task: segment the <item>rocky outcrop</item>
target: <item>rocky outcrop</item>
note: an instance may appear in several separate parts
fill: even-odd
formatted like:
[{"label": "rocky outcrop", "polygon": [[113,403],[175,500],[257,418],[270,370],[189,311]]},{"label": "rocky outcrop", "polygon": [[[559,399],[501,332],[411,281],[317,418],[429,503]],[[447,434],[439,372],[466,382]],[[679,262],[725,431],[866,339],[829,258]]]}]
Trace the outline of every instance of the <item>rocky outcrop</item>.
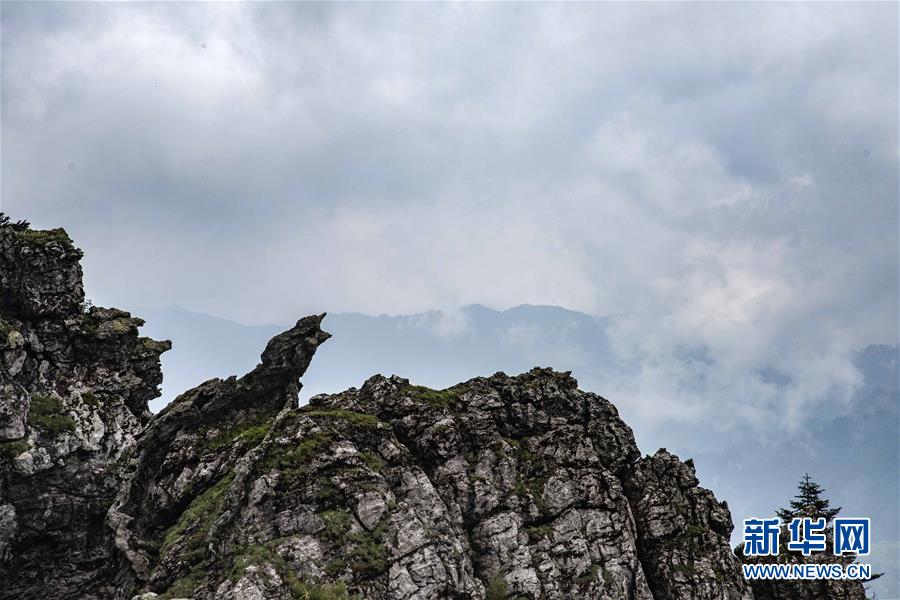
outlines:
[{"label": "rocky outcrop", "polygon": [[[160,569],[151,570],[160,555],[164,560],[169,549],[165,542],[173,539],[171,529],[197,499],[222,490],[221,482],[232,479],[248,459],[245,455],[258,444],[280,413],[297,408],[298,380],[308,366],[317,346],[329,337],[319,327],[324,315],[300,320],[295,327],[273,338],[267,346],[256,369],[242,378],[214,379],[182,395],[157,415],[140,437],[124,466],[128,479],[109,515],[116,546],[124,557],[117,581],[119,588],[130,589],[137,583],[153,582],[155,588],[171,582]],[[192,553],[200,548],[191,546]]]},{"label": "rocky outcrop", "polygon": [[684,462],[661,448],[655,455],[642,458],[632,468],[624,484],[636,522],[641,560],[655,598],[741,598],[748,600],[752,597],[741,572],[735,568],[735,561],[729,547],[729,540],[733,527],[727,504],[718,501],[709,490],[699,487],[692,460]]},{"label": "rocky outcrop", "polygon": [[[606,399],[580,390],[570,374],[540,368],[514,378],[501,373],[438,391],[415,386],[403,378],[374,376],[358,390],[316,397],[299,409],[273,390],[270,403],[238,392],[241,383],[264,370],[265,362],[241,380],[211,381],[179,398],[149,426],[136,448],[133,476],[111,514],[127,564],[129,586],[166,597],[251,598],[342,597],[423,599],[430,598],[748,598],[726,539],[731,527],[727,508],[687,477],[644,477],[632,433]],[[679,568],[646,569],[654,548],[640,543],[640,528],[656,518],[651,501],[670,494],[673,486],[680,489],[678,531],[704,532],[704,541],[684,551],[672,564],[699,565],[687,580]],[[197,418],[198,398],[246,398],[241,417],[222,409]],[[285,335],[303,330],[301,356],[325,338],[316,318],[303,320]],[[177,444],[174,438],[157,433],[177,428]],[[186,424],[169,428],[176,418]]]},{"label": "rocky outcrop", "polygon": [[80,259],[82,255],[63,230],[37,231],[4,223],[0,228],[0,580],[0,597],[21,599],[42,598],[108,597],[112,593],[106,569],[111,558],[104,518],[121,484],[118,460],[150,418],[147,401],[156,396],[161,377],[159,357],[170,345],[138,336],[141,320],[115,309],[92,308],[85,313]]},{"label": "rocky outcrop", "polygon": [[115,309],[85,308],[78,251],[62,230],[41,232],[0,220],[0,581],[0,598],[179,598],[239,600],[278,599],[531,599],[610,598],[634,600],[750,600],[751,594],[728,543],[732,525],[727,506],[698,484],[692,465],[664,451],[641,459],[631,431],[608,400],[580,389],[570,374],[537,368],[516,377],[499,373],[440,390],[419,387],[402,378],[373,376],[358,389],[313,398],[307,406],[297,407],[298,384],[319,345],[329,337],[320,327],[324,315],[307,317],[269,342],[257,367],[245,376],[210,380],[185,393],[156,416],[146,409],[161,379],[158,356],[170,345],[138,336],[141,321]]}]

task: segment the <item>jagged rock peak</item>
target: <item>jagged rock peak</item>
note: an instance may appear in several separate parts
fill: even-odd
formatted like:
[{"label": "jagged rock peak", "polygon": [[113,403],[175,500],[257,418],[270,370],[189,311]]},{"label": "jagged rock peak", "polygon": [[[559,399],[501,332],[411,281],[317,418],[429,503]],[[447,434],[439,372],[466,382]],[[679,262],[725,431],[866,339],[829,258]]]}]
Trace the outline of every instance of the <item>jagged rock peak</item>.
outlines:
[{"label": "jagged rock peak", "polygon": [[287,383],[297,383],[307,369],[318,346],[329,338],[330,334],[323,331],[320,326],[326,315],[324,314],[309,316],[298,320],[295,326],[277,335],[270,340],[261,356],[261,363],[245,377],[265,385],[281,386]]},{"label": "jagged rock peak", "polygon": [[[579,389],[570,374],[537,368],[516,377],[497,372],[439,391],[417,386],[400,377],[373,376],[358,389],[312,398],[308,406],[246,410],[205,418],[199,398],[241,397],[245,378],[210,381],[178,398],[171,418],[161,414],[148,425],[131,462],[131,475],[109,516],[123,557],[117,581],[125,599],[131,589],[150,596],[234,599],[342,598],[415,599],[446,598],[664,598],[747,600],[748,593],[726,540],[731,516],[695,479],[645,477],[632,433],[609,401]],[[705,537],[670,560],[673,565],[702,565],[685,581],[684,569],[656,568],[652,551],[638,539],[642,524],[653,519],[655,504],[642,505],[640,498],[664,498],[676,493],[682,515],[675,533]],[[669,455],[675,470],[688,467]]]},{"label": "jagged rock peak", "polygon": [[110,555],[103,541],[107,535],[103,521],[121,483],[118,462],[149,418],[148,401],[157,396],[162,378],[159,357],[171,344],[139,336],[138,329],[144,322],[122,310],[93,307],[85,310],[80,259],[82,255],[63,230],[35,231],[23,223],[12,224],[0,214],[0,581],[0,598],[72,598],[81,593],[111,594],[103,569]]},{"label": "jagged rock peak", "polygon": [[[84,298],[80,260],[83,254],[73,243],[64,229],[34,230],[26,225],[20,226],[5,222],[0,227],[0,309],[5,315],[27,317],[76,315],[82,310]],[[0,212],[0,219],[4,218]]]},{"label": "jagged rock peak", "polygon": [[[132,585],[151,576],[150,568],[158,551],[155,542],[192,500],[225,477],[232,476],[250,442],[258,442],[280,412],[296,408],[300,377],[305,373],[318,346],[330,337],[320,326],[325,314],[301,318],[294,327],[271,338],[261,356],[261,364],[241,378],[214,379],[182,394],[151,420],[134,447],[127,470],[130,474],[109,514],[109,523],[115,531],[115,543],[123,558],[119,576],[120,585]],[[214,464],[206,464],[202,459],[212,451],[216,457]]]}]

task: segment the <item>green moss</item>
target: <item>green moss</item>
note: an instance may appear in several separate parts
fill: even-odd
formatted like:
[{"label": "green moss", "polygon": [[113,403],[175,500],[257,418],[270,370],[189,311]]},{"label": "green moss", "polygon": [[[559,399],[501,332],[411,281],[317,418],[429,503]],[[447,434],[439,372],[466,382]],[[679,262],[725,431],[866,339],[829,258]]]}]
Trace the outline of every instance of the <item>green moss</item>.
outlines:
[{"label": "green moss", "polygon": [[94,394],[89,392],[81,393],[81,398],[84,403],[92,407],[98,407],[101,403],[100,399]]},{"label": "green moss", "polygon": [[515,449],[516,457],[520,463],[525,463],[529,465],[539,467],[543,465],[543,461],[541,456],[532,452],[523,444],[516,444]]},{"label": "green moss", "polygon": [[321,453],[327,450],[335,438],[329,433],[323,432],[306,437],[293,448],[286,450],[273,446],[269,449],[266,457],[260,464],[263,469],[274,469],[280,472],[285,483],[290,484],[308,476],[310,471],[309,466],[312,460]]},{"label": "green moss", "polygon": [[347,564],[345,560],[336,557],[328,561],[324,566],[325,573],[330,577],[334,578],[341,574],[346,568]]},{"label": "green moss", "polygon": [[343,493],[340,489],[330,481],[321,481],[313,495],[316,502],[321,505],[335,505],[340,504],[340,502],[343,497]]},{"label": "green moss", "polygon": [[117,318],[100,325],[105,331],[117,334],[125,334],[130,332],[133,328],[132,321],[128,318]]},{"label": "green moss", "polygon": [[706,536],[710,531],[708,527],[693,524],[689,524],[686,528],[686,535],[691,536]]},{"label": "green moss", "polygon": [[190,564],[198,564],[204,560],[207,552],[206,543],[206,538],[211,527],[223,510],[225,495],[233,477],[227,476],[193,500],[174,525],[165,532],[160,550],[160,556],[164,556],[170,552],[175,544],[180,541],[183,545],[179,551],[179,555]]},{"label": "green moss", "polygon": [[553,528],[552,524],[545,524],[541,525],[525,526],[524,531],[528,536],[530,542],[534,543],[548,537],[552,534]]},{"label": "green moss", "polygon": [[26,441],[20,440],[13,441],[0,442],[0,456],[4,456],[10,459],[12,459],[21,454],[27,451],[30,447]]},{"label": "green moss", "polygon": [[660,542],[661,546],[669,548],[683,548],[692,554],[699,551],[698,536],[704,536],[709,532],[709,528],[695,525],[688,525],[685,532],[679,535],[667,538]]},{"label": "green moss", "polygon": [[342,581],[335,584],[327,584],[319,585],[311,584],[298,580],[290,584],[291,597],[296,600],[350,600],[347,587]]},{"label": "green moss", "polygon": [[391,563],[391,557],[385,542],[385,536],[388,520],[386,516],[373,531],[363,531],[354,533],[349,536],[349,541],[353,546],[350,552],[350,567],[355,575],[364,579],[374,578],[388,570]]},{"label": "green moss", "polygon": [[579,585],[583,586],[587,585],[596,580],[598,572],[600,568],[598,564],[592,564],[588,571],[577,577],[576,582]]},{"label": "green moss", "polygon": [[554,465],[546,460],[540,455],[530,451],[523,440],[512,446],[517,460],[520,475],[517,479],[515,491],[518,495],[523,497],[530,496],[542,513],[546,513],[547,508],[543,498],[543,490],[553,473]]},{"label": "green moss", "polygon": [[409,385],[403,390],[416,400],[439,408],[450,408],[464,390],[462,386],[455,386],[441,390],[436,390],[422,386],[414,385]]},{"label": "green moss", "polygon": [[76,426],[74,419],[63,413],[63,406],[61,400],[50,396],[35,394],[31,398],[27,419],[28,424],[33,427],[41,429],[50,434],[56,435],[64,431],[74,431]]},{"label": "green moss", "polygon": [[361,458],[371,470],[377,473],[381,472],[384,466],[382,459],[374,452],[370,451],[363,451],[361,454]]},{"label": "green moss", "polygon": [[122,452],[116,460],[107,467],[112,472],[122,472],[129,464],[131,460],[133,452],[133,447],[131,447]]},{"label": "green moss", "polygon": [[350,514],[344,511],[336,510],[322,512],[319,516],[323,519],[324,524],[323,535],[328,541],[340,546],[345,543],[347,534],[351,529],[353,518]]},{"label": "green moss", "polygon": [[59,228],[48,230],[34,230],[28,229],[17,232],[17,236],[20,241],[32,245],[38,245],[42,246],[52,242],[59,243],[69,250],[74,248],[72,241],[64,229]]},{"label": "green moss", "polygon": [[201,584],[203,572],[199,569],[194,569],[188,574],[179,578],[169,586],[166,591],[157,597],[161,600],[165,600],[177,598],[191,598],[195,589]]},{"label": "green moss", "polygon": [[523,498],[527,498],[530,494],[530,490],[521,477],[517,477],[515,488],[515,494]]},{"label": "green moss", "polygon": [[270,547],[263,545],[251,545],[236,548],[234,556],[232,558],[232,566],[228,575],[232,581],[236,582],[240,579],[247,567],[252,566],[261,566],[268,563],[272,565],[277,570],[284,565],[283,559],[274,552]]},{"label": "green moss", "polygon": [[532,494],[532,498],[539,509],[542,513],[547,513],[547,506],[543,499],[543,491],[547,481],[549,480],[549,475],[546,475],[533,479],[529,487]]},{"label": "green moss", "polygon": [[674,566],[675,571],[683,574],[688,577],[691,577],[695,572],[695,568],[693,563],[689,563],[685,564],[679,564]]},{"label": "green moss", "polygon": [[137,331],[135,324],[141,322],[128,316],[118,316],[111,318],[104,318],[88,312],[88,318],[82,324],[82,329],[85,334],[92,337],[97,336],[121,336]]},{"label": "green moss", "polygon": [[268,545],[254,545],[239,548],[234,555],[231,570],[229,574],[232,581],[238,581],[248,566],[270,565],[275,569],[290,592],[291,598],[295,600],[350,600],[346,585],[342,583],[317,585],[300,580],[279,555]]},{"label": "green moss", "polygon": [[714,572],[714,576],[717,582],[721,583],[726,580],[726,575],[723,571],[719,566],[714,564],[713,567]]},{"label": "green moss", "polygon": [[[258,464],[262,471],[275,470],[280,473],[280,486],[290,488],[300,484],[307,488],[307,484],[315,484],[312,492],[314,499],[319,503],[327,506],[341,504],[343,492],[333,481],[347,474],[355,474],[351,481],[356,491],[367,485],[367,479],[371,479],[370,475],[362,466],[330,465],[328,469],[314,470],[311,465],[315,459],[327,451],[335,440],[335,434],[327,431],[320,431],[303,439],[293,447],[280,447],[274,445],[268,449],[265,458]],[[360,458],[372,471],[379,472],[383,467],[383,462],[375,452],[365,451],[360,453]],[[362,423],[370,423],[363,419]]]},{"label": "green moss", "polygon": [[237,441],[245,445],[248,449],[257,446],[265,437],[271,426],[271,415],[267,415],[263,417],[232,425],[221,430],[213,437],[202,439],[198,445],[200,452],[205,453],[215,452]]},{"label": "green moss", "polygon": [[338,419],[348,421],[354,425],[361,427],[368,428],[378,427],[380,423],[379,419],[373,415],[341,409],[333,410],[316,410],[302,411],[306,416],[323,418]]},{"label": "green moss", "polygon": [[371,532],[365,530],[352,532],[353,516],[345,511],[333,510],[319,513],[325,525],[320,534],[330,546],[341,549],[342,555],[329,562],[324,569],[331,576],[335,576],[344,570],[348,565],[355,576],[361,579],[371,579],[388,570],[391,558],[384,539],[386,526],[385,519]]},{"label": "green moss", "polygon": [[0,317],[0,336],[7,336],[9,332],[14,329],[12,325]]},{"label": "green moss", "polygon": [[390,554],[384,543],[369,535],[359,534],[358,538],[350,552],[350,567],[354,574],[364,579],[374,578],[387,571],[390,566]]},{"label": "green moss", "polygon": [[498,575],[490,579],[487,583],[485,600],[503,600],[507,599],[508,589],[505,579]]}]

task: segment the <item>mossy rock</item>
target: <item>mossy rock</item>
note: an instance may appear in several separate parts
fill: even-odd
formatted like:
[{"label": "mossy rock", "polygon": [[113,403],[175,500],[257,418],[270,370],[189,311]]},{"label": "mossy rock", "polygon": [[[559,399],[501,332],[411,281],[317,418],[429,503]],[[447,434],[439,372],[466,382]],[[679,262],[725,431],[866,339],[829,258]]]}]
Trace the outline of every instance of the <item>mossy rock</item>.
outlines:
[{"label": "mossy rock", "polygon": [[239,581],[248,567],[253,566],[263,567],[267,565],[272,567],[278,574],[282,581],[289,591],[291,598],[295,600],[351,600],[347,587],[343,582],[330,583],[313,583],[302,580],[294,573],[272,547],[275,542],[270,542],[265,545],[253,545],[238,547],[231,559],[232,565],[229,575],[230,579],[235,582]]},{"label": "mossy rock", "polygon": [[15,232],[20,242],[35,246],[44,246],[50,243],[57,243],[69,250],[74,250],[74,246],[72,241],[65,230],[61,228],[46,230],[37,230],[27,229]]},{"label": "mossy rock", "polygon": [[179,518],[177,522],[164,533],[163,540],[160,550],[160,556],[164,557],[178,545],[179,556],[189,564],[196,565],[205,559],[207,550],[206,545],[206,538],[212,525],[223,510],[225,494],[233,478],[230,474],[195,498]]},{"label": "mossy rock", "polygon": [[534,543],[547,538],[553,533],[553,525],[549,523],[547,524],[525,526],[524,531],[528,537],[530,542]]},{"label": "mossy rock", "polygon": [[36,394],[31,397],[27,418],[28,425],[44,431],[52,435],[57,435],[66,431],[74,431],[76,427],[75,419],[64,413],[64,407],[60,399],[46,395]]},{"label": "mossy rock", "polygon": [[256,418],[228,426],[220,430],[213,436],[208,438],[204,437],[198,442],[197,447],[201,453],[211,453],[238,441],[249,449],[258,445],[265,438],[271,427],[273,415],[266,414]]},{"label": "mossy rock", "polygon": [[376,473],[380,473],[384,467],[384,463],[380,456],[374,452],[366,450],[360,453],[361,458],[365,462],[369,469]]},{"label": "mossy rock", "polygon": [[305,478],[309,474],[311,461],[317,456],[328,449],[335,439],[332,434],[322,432],[306,437],[296,444],[293,448],[287,449],[275,446],[268,448],[266,456],[259,464],[260,468],[264,470],[274,469],[280,472],[284,481],[289,484]]},{"label": "mossy rock", "polygon": [[487,582],[485,600],[506,600],[508,592],[508,587],[505,579],[498,575],[493,577]]},{"label": "mossy rock", "polygon": [[380,426],[381,422],[376,416],[369,414],[340,409],[326,410],[305,410],[301,409],[300,413],[309,417],[335,419],[346,421],[358,427],[369,428],[376,428]]},{"label": "mossy rock", "polygon": [[465,391],[464,387],[459,385],[441,390],[437,390],[417,385],[408,385],[402,390],[417,401],[439,408],[450,408],[459,398],[461,393]]},{"label": "mossy rock", "polygon": [[30,446],[26,440],[16,440],[10,441],[0,442],[0,455],[10,459],[13,459],[30,449]]},{"label": "mossy rock", "polygon": [[81,400],[86,404],[91,407],[97,407],[101,405],[101,400],[98,396],[91,392],[85,392],[81,394]]},{"label": "mossy rock", "polygon": [[[588,585],[593,582],[596,581],[598,572],[600,571],[600,566],[597,564],[592,564],[588,570],[584,573],[577,577],[576,582],[578,585],[583,586]],[[604,576],[606,573],[604,569]]]},{"label": "mossy rock", "polygon": [[0,336],[7,337],[10,332],[15,330],[12,324],[6,321],[0,316]]}]

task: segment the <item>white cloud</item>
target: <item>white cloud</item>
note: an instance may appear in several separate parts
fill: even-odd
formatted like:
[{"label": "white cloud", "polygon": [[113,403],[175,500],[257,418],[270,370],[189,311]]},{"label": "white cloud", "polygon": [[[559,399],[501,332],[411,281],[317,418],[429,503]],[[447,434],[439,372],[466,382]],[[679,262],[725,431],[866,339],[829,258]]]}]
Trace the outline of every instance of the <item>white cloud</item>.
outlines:
[{"label": "white cloud", "polygon": [[[651,419],[669,415],[698,420],[722,404],[747,418],[800,420],[812,401],[847,396],[857,381],[848,356],[865,343],[897,340],[897,6],[776,4],[736,5],[325,5],[291,4],[111,5],[5,4],[3,8],[2,209],[46,227],[65,225],[85,249],[88,291],[99,303],[129,305],[179,304],[246,322],[289,322],[299,314],[317,310],[407,313],[479,303],[502,308],[523,303],[560,305],[616,317],[614,350],[642,363],[633,380],[614,383],[615,393]],[[706,347],[716,363],[685,366],[676,349]],[[793,378],[787,387],[760,381],[758,370],[773,365]],[[437,335],[453,336],[468,326],[451,313],[435,325]]]}]

